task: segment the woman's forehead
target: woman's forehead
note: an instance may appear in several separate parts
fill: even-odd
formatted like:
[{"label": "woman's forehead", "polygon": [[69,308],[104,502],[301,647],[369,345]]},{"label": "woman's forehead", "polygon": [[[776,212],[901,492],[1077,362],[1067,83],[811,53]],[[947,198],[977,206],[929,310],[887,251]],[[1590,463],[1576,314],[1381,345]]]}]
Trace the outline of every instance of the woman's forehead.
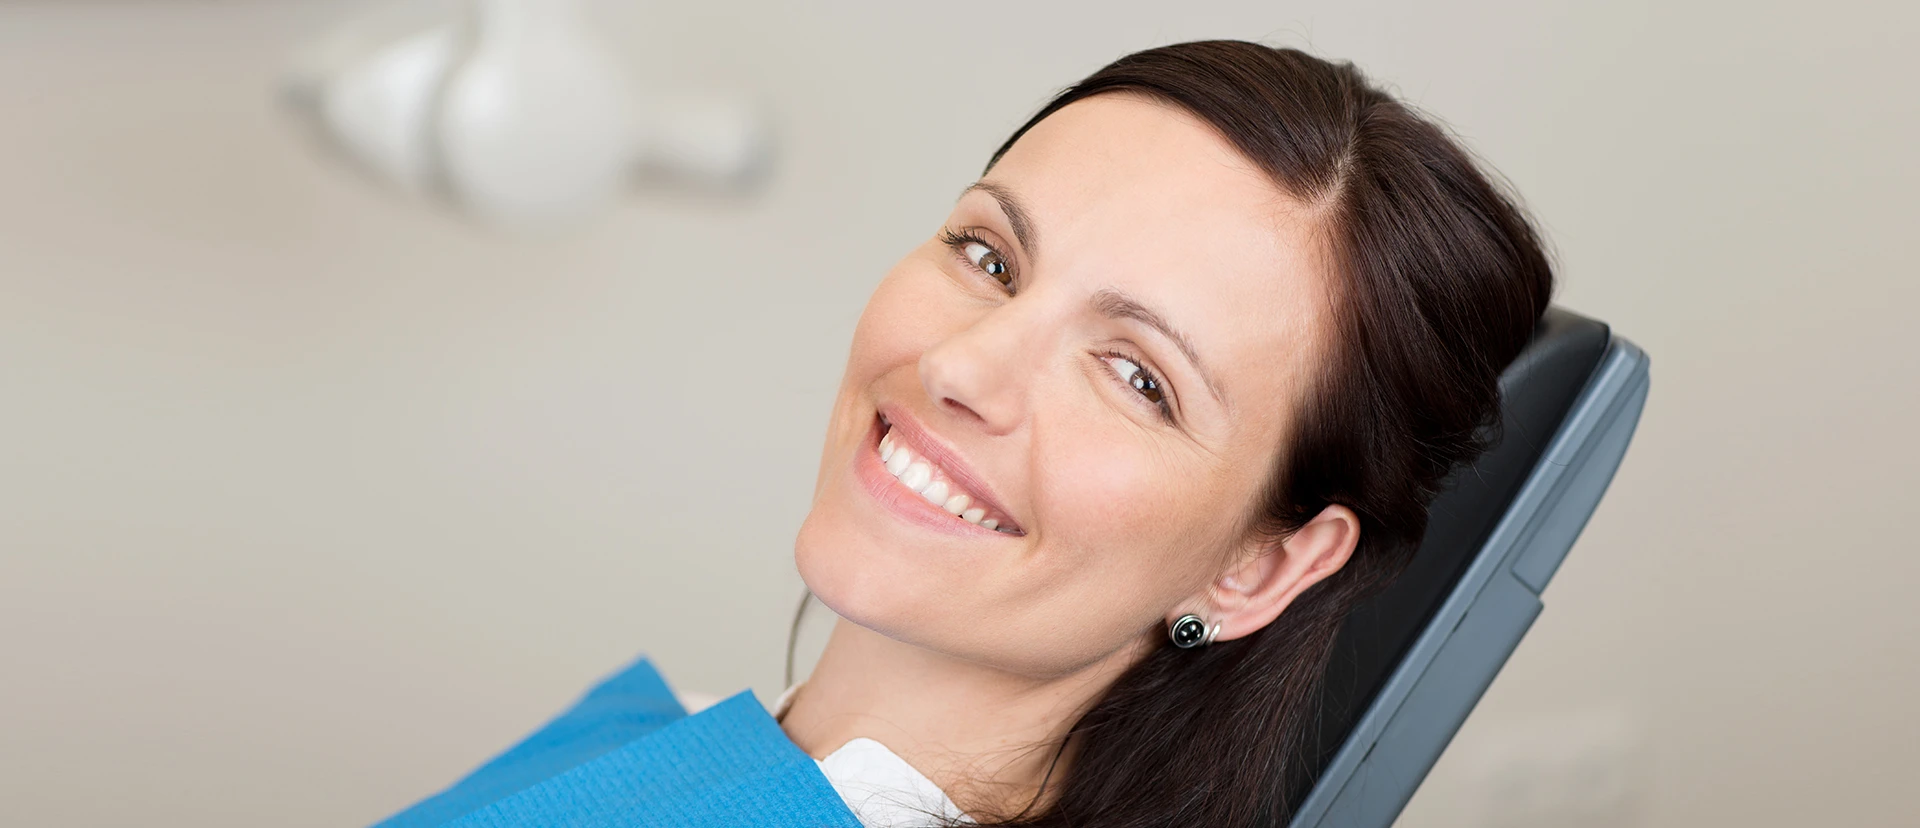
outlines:
[{"label": "woman's forehead", "polygon": [[[1220,364],[1221,385],[1256,393],[1266,391],[1243,377],[1250,368],[1275,379],[1272,368],[1302,359],[1317,340],[1327,305],[1327,277],[1316,218],[1202,121],[1174,106],[1138,96],[1107,94],[1075,102],[1036,124],[1002,157],[984,181],[1020,205],[1033,237],[1044,240],[1030,260],[1031,278],[1072,281],[1089,290],[1116,287],[1154,309],[1190,336],[1203,359]],[[987,193],[968,196],[992,202]]]},{"label": "woman's forehead", "polygon": [[1224,230],[1251,228],[1271,232],[1274,222],[1294,206],[1266,174],[1205,123],[1176,106],[1134,95],[1105,94],[1074,102],[1038,123],[1018,140],[985,178],[1010,183],[1032,198],[1046,200],[1072,212],[1059,218],[1069,220],[1096,211],[1116,217],[1156,218],[1229,225]]}]

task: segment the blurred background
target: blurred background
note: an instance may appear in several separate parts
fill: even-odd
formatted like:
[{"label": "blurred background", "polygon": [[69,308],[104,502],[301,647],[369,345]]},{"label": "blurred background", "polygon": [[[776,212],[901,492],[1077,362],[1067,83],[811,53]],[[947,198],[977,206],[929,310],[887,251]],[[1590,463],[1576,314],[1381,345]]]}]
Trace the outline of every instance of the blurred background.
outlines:
[{"label": "blurred background", "polygon": [[771,164],[749,188],[631,188],[605,208],[536,232],[509,231],[382,183],[321,152],[277,99],[290,56],[366,2],[0,3],[0,824],[19,825],[337,826],[370,823],[438,789],[560,710],[593,681],[648,652],[681,690],[777,694],[798,582],[790,542],[807,506],[829,403],[864,296],[894,260],[929,235],[999,141],[1055,90],[1127,51],[1202,36],[1256,39],[1352,60],[1450,125],[1521,192],[1558,252],[1564,305],[1607,321],[1653,355],[1654,387],[1633,450],[1546,598],[1547,609],[1401,820],[1402,826],[1920,825],[1910,783],[1920,769],[1920,562],[1911,526],[1920,494],[1920,287],[1913,256],[1920,179],[1915,6],[1893,3],[1379,1],[1190,3],[589,2],[584,10],[632,87],[754,102],[770,124]]}]

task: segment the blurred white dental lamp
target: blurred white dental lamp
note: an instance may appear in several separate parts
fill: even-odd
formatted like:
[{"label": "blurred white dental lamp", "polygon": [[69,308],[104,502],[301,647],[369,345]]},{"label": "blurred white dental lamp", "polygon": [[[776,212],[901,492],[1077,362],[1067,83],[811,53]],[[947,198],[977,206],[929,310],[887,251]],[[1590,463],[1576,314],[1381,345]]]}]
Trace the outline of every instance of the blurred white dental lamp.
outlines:
[{"label": "blurred white dental lamp", "polygon": [[362,167],[413,192],[436,196],[493,222],[514,226],[547,226],[601,209],[635,179],[670,180],[680,185],[740,191],[759,181],[770,157],[766,125],[758,110],[742,101],[693,99],[643,108],[623,80],[622,68],[592,35],[575,0],[412,0],[378,7],[316,42],[296,59],[285,80],[284,97],[320,136]]}]

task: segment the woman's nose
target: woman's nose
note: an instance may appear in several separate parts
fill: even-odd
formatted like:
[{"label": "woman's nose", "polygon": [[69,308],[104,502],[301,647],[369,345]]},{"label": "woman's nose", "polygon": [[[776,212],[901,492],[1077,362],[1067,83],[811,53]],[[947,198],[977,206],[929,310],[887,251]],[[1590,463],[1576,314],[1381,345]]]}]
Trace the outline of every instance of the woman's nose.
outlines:
[{"label": "woman's nose", "polygon": [[1016,429],[1025,417],[1029,388],[1038,367],[1028,363],[1033,355],[1042,350],[1034,332],[1036,320],[1025,318],[1012,305],[1002,305],[976,319],[973,325],[956,332],[924,351],[917,365],[924,389],[942,410],[973,421],[990,434],[1006,434]]}]

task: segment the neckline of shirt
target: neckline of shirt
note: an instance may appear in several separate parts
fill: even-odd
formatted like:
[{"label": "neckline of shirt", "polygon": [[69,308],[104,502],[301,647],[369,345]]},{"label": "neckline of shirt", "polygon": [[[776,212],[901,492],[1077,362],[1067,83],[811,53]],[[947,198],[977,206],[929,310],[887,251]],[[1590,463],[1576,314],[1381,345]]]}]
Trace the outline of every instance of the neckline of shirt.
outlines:
[{"label": "neckline of shirt", "polygon": [[[936,784],[880,742],[866,737],[855,737],[823,758],[814,760],[842,799],[866,828],[907,828],[924,824],[930,814],[949,821],[973,822]],[[768,710],[776,721],[782,720],[805,682],[799,682],[785,689]]]}]

